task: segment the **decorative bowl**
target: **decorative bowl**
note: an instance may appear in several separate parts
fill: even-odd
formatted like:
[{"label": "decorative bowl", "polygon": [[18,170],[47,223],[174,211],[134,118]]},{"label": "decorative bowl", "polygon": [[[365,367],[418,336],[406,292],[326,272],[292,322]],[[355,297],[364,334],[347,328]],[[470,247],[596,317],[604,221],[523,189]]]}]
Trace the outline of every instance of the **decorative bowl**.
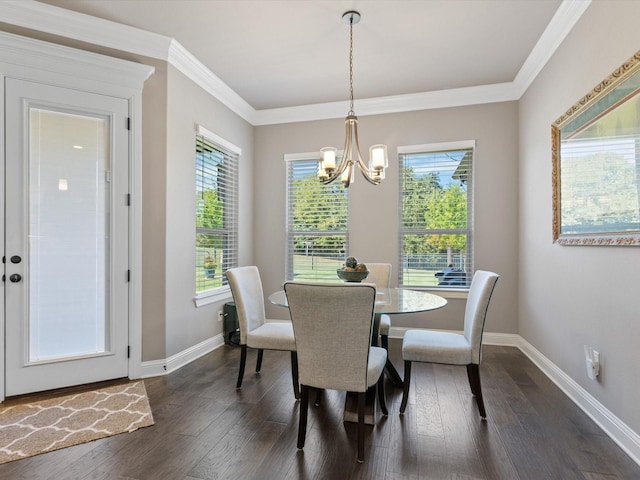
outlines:
[{"label": "decorative bowl", "polygon": [[344,281],[349,282],[360,282],[368,276],[369,272],[368,270],[364,271],[346,271],[342,269],[337,269],[337,273],[338,277]]}]

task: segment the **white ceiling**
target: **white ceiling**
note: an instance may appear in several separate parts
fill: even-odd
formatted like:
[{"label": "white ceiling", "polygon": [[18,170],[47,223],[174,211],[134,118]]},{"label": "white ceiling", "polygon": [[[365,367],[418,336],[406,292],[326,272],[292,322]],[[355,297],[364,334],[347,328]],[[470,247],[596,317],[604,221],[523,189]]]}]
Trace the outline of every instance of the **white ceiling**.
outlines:
[{"label": "white ceiling", "polygon": [[514,82],[534,53],[534,49],[562,4],[562,0],[41,0],[48,4],[124,24],[175,39],[253,108],[258,110],[345,101],[345,113],[348,108],[349,82],[348,60],[349,29],[341,19],[345,11],[355,9],[361,13],[362,19],[354,28],[354,94],[358,113],[358,100],[502,84]]},{"label": "white ceiling", "polygon": [[520,98],[593,0],[40,0],[0,0],[0,29],[21,33],[12,26],[166,61],[253,126],[343,117],[348,109],[349,83],[348,61],[349,29],[342,21],[343,12],[356,8],[363,18],[354,28],[354,109],[359,116],[516,100]]}]

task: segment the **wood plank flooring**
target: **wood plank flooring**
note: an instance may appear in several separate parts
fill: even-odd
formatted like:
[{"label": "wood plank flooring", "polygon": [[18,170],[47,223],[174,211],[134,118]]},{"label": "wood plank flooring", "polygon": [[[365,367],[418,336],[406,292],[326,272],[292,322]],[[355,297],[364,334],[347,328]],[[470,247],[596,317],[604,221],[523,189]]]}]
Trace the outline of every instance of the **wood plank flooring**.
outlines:
[{"label": "wood plank flooring", "polygon": [[[290,353],[266,351],[261,375],[254,374],[255,352],[249,353],[243,389],[235,389],[240,350],[226,345],[167,376],[145,380],[156,424],[148,428],[6,464],[0,466],[0,479],[58,480],[77,479],[186,479],[238,479],[281,480],[297,479],[476,480],[516,479],[591,480],[640,479],[640,468],[516,348],[485,346],[481,371],[488,421],[481,421],[468,386],[465,367],[414,364],[411,394],[405,416],[398,415],[402,391],[387,384],[388,418],[379,414],[377,425],[368,428],[364,464],[356,463],[356,428],[342,421],[344,392],[327,391],[319,407],[310,406],[305,451],[296,450],[298,411],[290,380]],[[399,341],[390,340],[390,355],[402,375]]]}]

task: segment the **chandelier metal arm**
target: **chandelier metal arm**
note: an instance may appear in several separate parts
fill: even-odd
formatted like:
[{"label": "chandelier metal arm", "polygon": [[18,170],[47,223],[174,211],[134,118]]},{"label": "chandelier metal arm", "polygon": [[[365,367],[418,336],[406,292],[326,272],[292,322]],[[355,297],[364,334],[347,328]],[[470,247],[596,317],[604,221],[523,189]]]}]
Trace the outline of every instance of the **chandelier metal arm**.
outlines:
[{"label": "chandelier metal arm", "polygon": [[367,181],[374,185],[378,185],[380,182],[379,178],[376,180],[369,168],[367,167],[362,158],[360,151],[358,132],[357,125],[357,117],[353,126],[354,130],[354,135],[358,157],[358,165],[361,172]]},{"label": "chandelier metal arm", "polygon": [[[321,179],[321,183],[326,185],[331,183],[343,174],[344,171],[350,166],[349,162],[344,160],[350,158],[350,154],[351,144],[350,139],[351,139],[349,123],[345,120],[345,141],[342,152],[343,152],[342,159],[339,163],[336,169],[332,172],[330,172],[328,178]],[[349,184],[351,176],[349,173]]]},{"label": "chandelier metal arm", "polygon": [[343,155],[341,164],[343,172],[346,171],[346,175],[342,176],[342,183],[346,189],[352,183],[354,163],[353,159],[352,130],[352,125],[348,118],[345,122],[345,141],[343,149]]}]

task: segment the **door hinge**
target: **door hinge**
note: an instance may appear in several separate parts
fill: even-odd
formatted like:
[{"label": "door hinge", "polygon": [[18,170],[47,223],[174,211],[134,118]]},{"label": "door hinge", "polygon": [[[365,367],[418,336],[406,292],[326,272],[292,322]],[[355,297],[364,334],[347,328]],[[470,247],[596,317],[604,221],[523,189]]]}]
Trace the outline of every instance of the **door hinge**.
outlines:
[{"label": "door hinge", "polygon": [[130,206],[131,204],[131,194],[127,193],[129,194],[126,194],[126,206]]},{"label": "door hinge", "polygon": [[129,270],[127,270],[127,282],[130,282],[131,275],[131,271]]},{"label": "door hinge", "polygon": [[127,130],[131,130],[131,118],[129,117],[127,117],[126,128]]},{"label": "door hinge", "polygon": [[127,346],[127,358],[130,358],[130,346]]}]

